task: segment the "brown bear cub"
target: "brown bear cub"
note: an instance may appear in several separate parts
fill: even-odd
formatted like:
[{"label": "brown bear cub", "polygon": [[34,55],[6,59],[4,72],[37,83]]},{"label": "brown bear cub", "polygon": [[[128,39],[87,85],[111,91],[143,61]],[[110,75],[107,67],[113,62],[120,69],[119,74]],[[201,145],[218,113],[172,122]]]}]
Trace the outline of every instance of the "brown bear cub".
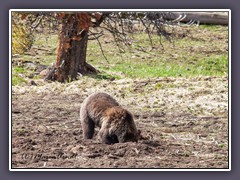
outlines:
[{"label": "brown bear cub", "polygon": [[110,144],[126,142],[130,141],[137,142],[138,140],[138,132],[131,113],[127,110],[120,106],[118,102],[109,95],[105,93],[98,92],[92,94],[83,101],[80,111],[80,120],[82,125],[83,133],[83,139],[92,139],[94,134],[94,130],[95,126],[101,127],[98,134],[98,137],[103,143]]}]

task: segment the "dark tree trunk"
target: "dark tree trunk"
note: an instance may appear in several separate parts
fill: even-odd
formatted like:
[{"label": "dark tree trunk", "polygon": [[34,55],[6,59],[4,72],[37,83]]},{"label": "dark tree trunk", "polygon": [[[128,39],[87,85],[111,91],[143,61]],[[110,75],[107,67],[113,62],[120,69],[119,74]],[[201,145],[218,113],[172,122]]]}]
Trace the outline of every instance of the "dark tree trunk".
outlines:
[{"label": "dark tree trunk", "polygon": [[61,16],[62,20],[59,36],[59,42],[57,56],[57,60],[56,65],[50,75],[48,75],[47,79],[56,80],[60,82],[71,81],[76,80],[78,73],[83,74],[90,73],[95,73],[98,71],[93,67],[86,63],[86,57],[88,37],[88,30],[90,21],[85,13],[69,14],[66,13]]}]

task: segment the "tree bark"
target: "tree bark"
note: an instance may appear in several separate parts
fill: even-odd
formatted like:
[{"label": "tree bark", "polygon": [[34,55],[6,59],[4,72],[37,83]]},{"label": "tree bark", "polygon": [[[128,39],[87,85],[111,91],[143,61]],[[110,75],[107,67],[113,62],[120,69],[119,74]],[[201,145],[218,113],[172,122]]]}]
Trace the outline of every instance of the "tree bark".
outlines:
[{"label": "tree bark", "polygon": [[90,73],[96,73],[97,71],[95,68],[86,63],[86,57],[88,37],[88,30],[91,24],[91,20],[87,13],[82,13],[74,14],[62,13],[60,16],[61,20],[61,24],[59,36],[59,40],[56,65],[51,73],[55,74],[48,75],[48,79],[55,80],[61,82],[72,81],[77,79],[78,73],[83,74]]}]

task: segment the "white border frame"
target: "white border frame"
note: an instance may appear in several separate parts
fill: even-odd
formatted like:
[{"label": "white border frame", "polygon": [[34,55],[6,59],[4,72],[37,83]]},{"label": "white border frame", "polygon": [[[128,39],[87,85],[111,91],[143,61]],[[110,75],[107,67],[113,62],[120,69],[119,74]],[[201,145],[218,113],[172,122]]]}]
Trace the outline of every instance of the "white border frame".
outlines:
[{"label": "white border frame", "polygon": [[[231,10],[229,9],[10,9],[9,12],[9,171],[231,171]],[[19,12],[23,11],[28,12],[35,11],[39,11],[52,12],[50,11],[60,12],[64,11],[69,12],[78,12],[85,11],[91,12],[98,11],[96,12],[105,11],[120,11],[125,12],[134,11],[132,12],[141,11],[149,11],[155,12],[153,11],[178,12],[228,12],[229,17],[228,32],[228,43],[229,47],[228,52],[228,60],[229,64],[228,75],[228,128],[228,145],[229,157],[228,155],[229,163],[229,169],[193,169],[189,168],[181,169],[143,169],[145,168],[137,169],[106,169],[94,168],[84,169],[58,168],[60,169],[55,168],[43,169],[45,168],[40,169],[36,168],[32,169],[24,168],[12,168],[12,156],[11,152],[12,144],[12,62],[12,45],[12,39],[11,12]]]}]

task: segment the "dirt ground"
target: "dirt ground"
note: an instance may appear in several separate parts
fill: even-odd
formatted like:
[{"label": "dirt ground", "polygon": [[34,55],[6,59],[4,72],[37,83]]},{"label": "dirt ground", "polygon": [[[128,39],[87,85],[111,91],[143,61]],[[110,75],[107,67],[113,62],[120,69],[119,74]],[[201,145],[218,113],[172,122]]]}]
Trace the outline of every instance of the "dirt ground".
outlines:
[{"label": "dirt ground", "polygon": [[[96,80],[89,78],[84,78],[80,80],[62,85],[56,82],[48,83],[41,81],[36,82],[37,86],[32,85],[22,86],[13,86],[12,93],[12,168],[228,168],[228,90],[228,77],[196,77],[194,78],[159,78],[135,80],[128,79],[120,80]],[[95,139],[83,142],[79,113],[80,106],[84,98],[96,91],[103,91],[110,94],[133,113],[137,127],[141,132],[141,137],[139,143],[119,143],[112,145],[101,144]]]}]

